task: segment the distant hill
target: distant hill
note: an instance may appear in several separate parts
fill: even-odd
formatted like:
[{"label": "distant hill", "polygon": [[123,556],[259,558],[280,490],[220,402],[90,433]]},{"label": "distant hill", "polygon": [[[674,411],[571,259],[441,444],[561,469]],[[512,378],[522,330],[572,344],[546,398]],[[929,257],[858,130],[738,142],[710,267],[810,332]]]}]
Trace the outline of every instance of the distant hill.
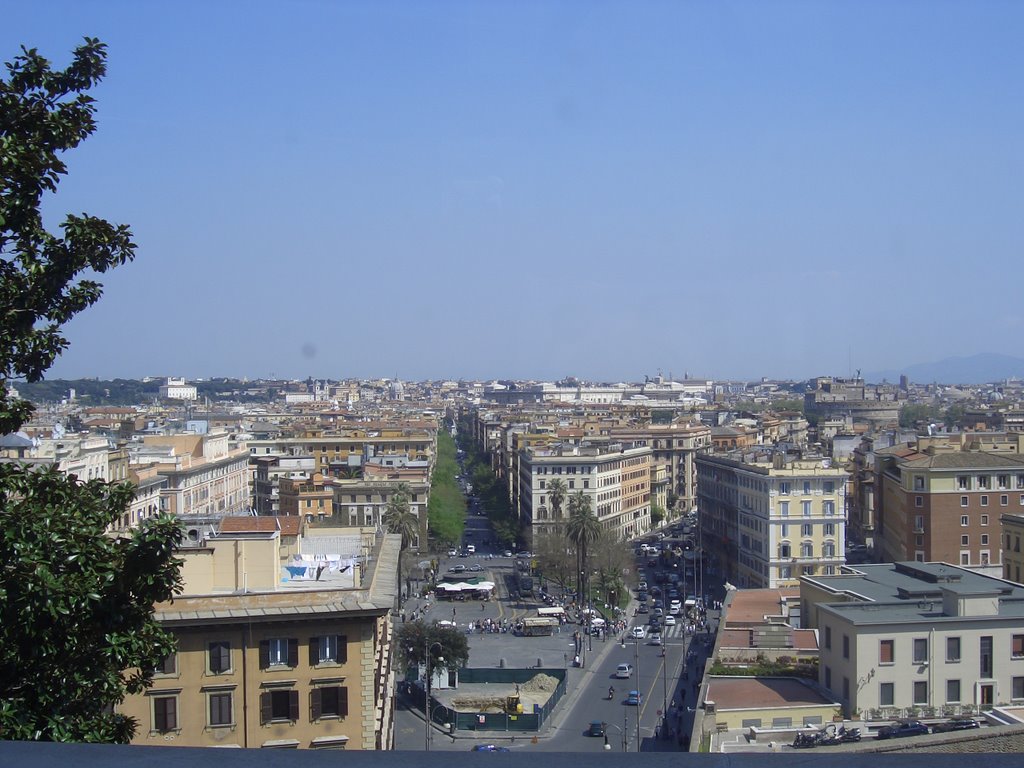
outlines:
[{"label": "distant hill", "polygon": [[1010,378],[1024,378],[1024,358],[1015,357],[997,353],[982,353],[964,357],[951,357],[932,362],[909,365],[901,370],[894,370],[870,372],[865,374],[865,379],[870,382],[879,382],[884,379],[895,384],[904,373],[913,383],[926,384],[935,382],[947,384],[979,384],[998,381]]}]

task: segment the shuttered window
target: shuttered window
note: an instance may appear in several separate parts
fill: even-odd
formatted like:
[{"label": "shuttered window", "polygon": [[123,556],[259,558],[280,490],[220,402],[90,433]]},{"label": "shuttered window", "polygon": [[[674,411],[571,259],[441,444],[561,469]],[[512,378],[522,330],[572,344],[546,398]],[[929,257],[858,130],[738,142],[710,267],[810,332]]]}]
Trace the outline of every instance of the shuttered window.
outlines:
[{"label": "shuttered window", "polygon": [[880,648],[879,663],[884,664],[890,664],[894,663],[894,641],[890,639],[880,641]]},{"label": "shuttered window", "polygon": [[338,717],[343,718],[348,715],[348,691],[346,686],[324,686],[315,688],[311,691],[310,700],[310,716],[313,721],[327,717]]},{"label": "shuttered window", "polygon": [[292,690],[278,690],[265,692],[260,695],[260,708],[261,724],[266,724],[270,722],[290,720],[294,722],[298,720],[299,712],[298,691]]},{"label": "shuttered window", "polygon": [[326,635],[317,637],[311,637],[309,645],[309,662],[312,667],[323,664],[343,664],[347,662],[347,635]]},{"label": "shuttered window", "polygon": [[260,641],[260,669],[266,669],[273,666],[286,666],[294,668],[298,666],[298,640],[294,638],[275,638],[267,640]]}]

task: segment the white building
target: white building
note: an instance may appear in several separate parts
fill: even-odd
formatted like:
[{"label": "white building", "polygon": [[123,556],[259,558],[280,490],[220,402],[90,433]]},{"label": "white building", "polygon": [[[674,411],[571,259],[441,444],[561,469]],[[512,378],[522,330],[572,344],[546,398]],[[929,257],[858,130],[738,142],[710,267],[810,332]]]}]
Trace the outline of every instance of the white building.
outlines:
[{"label": "white building", "polygon": [[185,378],[180,378],[168,377],[166,384],[160,386],[160,397],[164,399],[169,399],[193,401],[198,399],[197,387],[187,384]]}]

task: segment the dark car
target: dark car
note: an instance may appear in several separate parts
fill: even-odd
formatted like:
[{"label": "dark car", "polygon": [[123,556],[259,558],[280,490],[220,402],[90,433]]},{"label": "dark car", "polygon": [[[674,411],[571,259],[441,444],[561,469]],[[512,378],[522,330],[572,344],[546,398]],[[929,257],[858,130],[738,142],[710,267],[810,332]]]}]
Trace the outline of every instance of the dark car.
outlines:
[{"label": "dark car", "polygon": [[605,724],[601,721],[592,721],[589,726],[588,735],[595,737],[600,737],[605,735]]},{"label": "dark car", "polygon": [[936,724],[932,726],[932,732],[937,733],[950,732],[964,730],[976,729],[980,727],[980,723],[975,719],[968,717],[955,717],[945,722]]},{"label": "dark car", "polygon": [[479,744],[472,747],[470,751],[479,752],[510,752],[510,748],[497,746],[493,744]]},{"label": "dark car", "polygon": [[891,725],[880,728],[877,733],[877,739],[883,739],[906,737],[929,734],[929,727],[916,720],[902,720]]}]

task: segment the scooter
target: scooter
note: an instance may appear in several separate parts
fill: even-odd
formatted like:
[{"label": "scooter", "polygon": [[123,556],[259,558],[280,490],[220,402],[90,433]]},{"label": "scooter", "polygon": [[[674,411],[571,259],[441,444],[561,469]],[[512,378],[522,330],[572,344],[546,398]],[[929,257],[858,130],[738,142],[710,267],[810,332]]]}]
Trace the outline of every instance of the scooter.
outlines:
[{"label": "scooter", "polygon": [[859,742],[861,739],[861,733],[859,728],[854,728],[846,729],[843,725],[839,730],[837,734],[839,743],[848,743]]},{"label": "scooter", "polygon": [[613,687],[610,687],[608,691],[608,696],[607,694],[606,700],[613,700],[614,698],[615,692]]}]

